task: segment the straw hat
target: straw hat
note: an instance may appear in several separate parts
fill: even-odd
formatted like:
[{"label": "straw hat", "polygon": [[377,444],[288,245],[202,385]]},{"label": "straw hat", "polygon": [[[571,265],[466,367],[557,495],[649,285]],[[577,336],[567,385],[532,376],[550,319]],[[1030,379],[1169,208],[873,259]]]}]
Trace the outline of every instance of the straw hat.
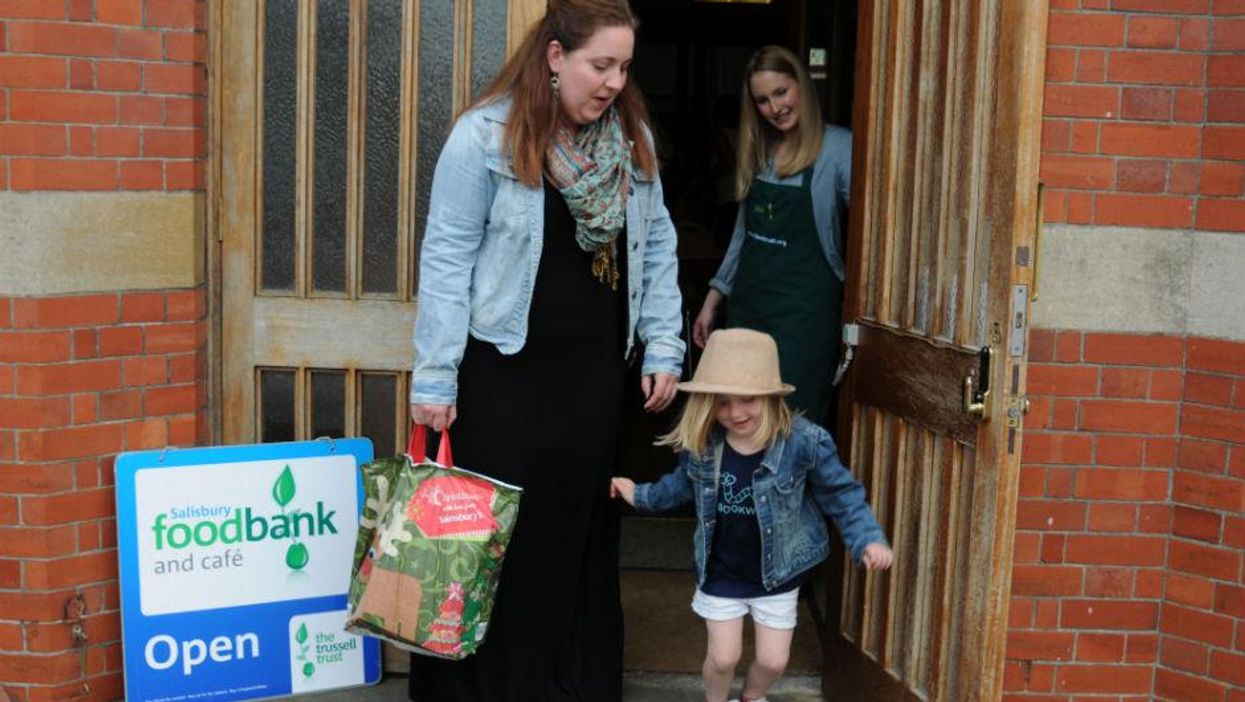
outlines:
[{"label": "straw hat", "polygon": [[677,389],[689,392],[752,396],[759,395],[787,395],[795,390],[794,386],[781,381],[777,346],[772,337],[767,334],[749,329],[734,328],[714,331],[709,337],[700,362],[691,381],[677,384]]}]

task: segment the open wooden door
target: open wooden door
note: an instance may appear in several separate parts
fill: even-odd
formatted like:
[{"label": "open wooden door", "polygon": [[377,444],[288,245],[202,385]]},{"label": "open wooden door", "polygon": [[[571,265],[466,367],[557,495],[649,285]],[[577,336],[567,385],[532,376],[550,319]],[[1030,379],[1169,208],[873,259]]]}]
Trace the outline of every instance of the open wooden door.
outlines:
[{"label": "open wooden door", "polygon": [[1000,693],[1010,583],[1024,385],[1027,322],[1034,263],[1033,236],[1039,223],[1037,182],[1047,3],[961,0],[864,0],[860,7],[853,127],[855,135],[845,320],[859,326],[859,343],[841,396],[839,438],[854,472],[869,488],[870,500],[894,544],[897,558],[893,571],[879,575],[844,566],[834,576],[830,609],[824,689],[830,700],[998,700]]}]

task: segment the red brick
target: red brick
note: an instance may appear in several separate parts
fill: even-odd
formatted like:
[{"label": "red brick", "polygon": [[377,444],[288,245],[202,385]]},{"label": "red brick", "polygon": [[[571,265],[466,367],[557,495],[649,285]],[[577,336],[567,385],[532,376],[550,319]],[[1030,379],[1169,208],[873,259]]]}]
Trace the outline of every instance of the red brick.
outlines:
[{"label": "red brick", "polygon": [[1245,87],[1245,56],[1239,55],[1210,55],[1206,67],[1206,85],[1210,87],[1221,87],[1236,88]]},{"label": "red brick", "polygon": [[14,53],[25,54],[87,56],[109,57],[113,55],[116,33],[115,29],[94,25],[80,25],[57,23],[15,23],[8,24],[8,50]]},{"label": "red brick", "polygon": [[1097,333],[1085,335],[1085,362],[1119,365],[1143,365],[1163,367],[1178,367],[1184,364],[1184,339],[1170,336]]},{"label": "red brick", "polygon": [[1083,693],[1112,693],[1117,694],[1128,693],[1137,694],[1150,692],[1152,672],[1148,666],[1115,665],[1070,665],[1061,667],[1056,677],[1056,690]]},{"label": "red brick", "polygon": [[1091,504],[1089,509],[1088,530],[1094,532],[1105,532],[1128,533],[1132,532],[1136,529],[1137,521],[1137,511],[1135,506],[1126,504],[1110,503]]},{"label": "red brick", "polygon": [[206,115],[205,104],[202,99],[198,98],[166,97],[165,102],[165,114],[164,125],[174,127],[187,127],[194,126],[201,127],[206,124]]},{"label": "red brick", "polygon": [[0,0],[0,17],[12,19],[66,19],[64,0]]},{"label": "red brick", "polygon": [[69,63],[69,87],[74,90],[92,91],[96,88],[95,77],[95,72],[93,63],[89,61],[76,59],[71,59]]},{"label": "red brick", "polygon": [[105,424],[24,432],[18,436],[18,451],[23,460],[38,461],[102,455],[118,452],[122,447],[121,432],[118,426]]},{"label": "red brick", "polygon": [[1207,19],[1185,18],[1181,23],[1179,44],[1181,49],[1188,52],[1206,52],[1210,47],[1210,23]]},{"label": "red brick", "polygon": [[116,31],[116,55],[121,58],[136,59],[160,60],[163,54],[162,45],[162,35],[159,31],[122,29]]},{"label": "red brick", "polygon": [[150,353],[169,353],[193,351],[197,350],[201,342],[201,327],[195,323],[157,325],[147,328],[146,351]]},{"label": "red brick", "polygon": [[158,161],[124,161],[121,165],[121,180],[122,188],[129,190],[161,190],[164,186],[162,163]]},{"label": "red brick", "polygon": [[1165,14],[1209,14],[1211,0],[1112,0],[1112,9],[1119,11],[1128,11],[1149,12]]},{"label": "red brick", "polygon": [[1216,680],[1226,682],[1239,688],[1245,688],[1245,655],[1236,654],[1223,651],[1215,651],[1211,653],[1210,676]]},{"label": "red brick", "polygon": [[126,323],[143,322],[154,322],[165,321],[165,293],[153,292],[149,293],[145,292],[139,293],[123,293],[121,300],[121,321]]},{"label": "red brick", "polygon": [[0,55],[0,87],[18,88],[63,89],[68,85],[67,63],[65,59],[35,56],[7,55]]},{"label": "red brick", "polygon": [[167,294],[167,317],[169,321],[195,321],[203,318],[206,307],[202,289],[189,289],[185,290],[172,291]]},{"label": "red brick", "polygon": [[1157,568],[1136,570],[1135,586],[1133,598],[1138,599],[1159,600],[1163,595],[1163,571]]},{"label": "red brick", "polygon": [[11,159],[10,164],[12,189],[16,191],[51,190],[115,190],[117,186],[117,165],[115,161],[93,161],[57,159]]},{"label": "red brick", "polygon": [[174,446],[187,446],[198,445],[202,442],[202,438],[209,434],[202,414],[193,416],[182,415],[168,418],[168,444]]},{"label": "red brick", "polygon": [[94,144],[94,129],[89,126],[83,126],[71,125],[68,127],[69,137],[69,155],[83,157],[90,157],[95,155]]},{"label": "red brick", "polygon": [[1062,661],[1071,660],[1075,639],[1073,633],[1065,632],[1014,631],[1008,633],[1006,644],[1006,655],[1009,660],[1051,660]]},{"label": "red brick", "polygon": [[168,357],[169,383],[179,384],[195,382],[204,378],[206,374],[201,367],[200,358],[195,354],[188,354],[180,356],[172,356]]},{"label": "red brick", "polygon": [[151,158],[189,158],[201,156],[203,152],[203,131],[196,129],[158,129],[148,128],[143,130],[143,145],[142,152],[143,156]]},{"label": "red brick", "polygon": [[1127,29],[1127,46],[1135,48],[1176,48],[1180,32],[1180,21],[1172,18],[1134,15],[1128,18]]},{"label": "red brick", "polygon": [[1080,156],[1067,156],[1047,154],[1041,160],[1041,179],[1051,187],[1070,188],[1105,189],[1112,187],[1114,178],[1113,174],[1114,168],[1112,159],[1107,158]]},{"label": "red brick", "polygon": [[169,445],[166,422],[162,419],[147,419],[127,424],[125,428],[125,450],[129,451],[146,450],[161,448]]},{"label": "red brick", "polygon": [[96,155],[107,157],[129,157],[138,156],[140,151],[139,140],[139,130],[132,127],[100,127],[95,130]]},{"label": "red brick", "polygon": [[1102,435],[1097,437],[1097,463],[1101,465],[1118,466],[1141,466],[1143,462],[1142,456],[1144,443],[1141,438],[1129,436]]},{"label": "red brick", "polygon": [[1203,644],[1187,641],[1173,637],[1164,637],[1161,645],[1160,662],[1168,667],[1195,674],[1204,675],[1208,669],[1209,655],[1209,648]]},{"label": "red brick", "polygon": [[75,92],[31,91],[13,90],[10,96],[10,115],[13,120],[20,121],[78,123],[113,123],[117,116],[117,98],[106,94]]},{"label": "red brick", "polygon": [[1040,562],[1046,564],[1060,564],[1065,562],[1064,552],[1065,554],[1066,536],[1056,533],[1046,533],[1042,535],[1040,550]]},{"label": "red brick", "polygon": [[69,491],[74,487],[73,476],[69,466],[62,464],[49,464],[19,465],[0,465],[0,493],[11,494],[43,494]]},{"label": "red brick", "polygon": [[112,356],[135,355],[141,353],[143,349],[143,333],[141,328],[132,326],[101,328],[99,337],[100,351],[101,356]]},{"label": "red brick", "polygon": [[1127,641],[1125,653],[1125,661],[1139,663],[1152,663],[1158,660],[1158,636],[1154,634],[1137,634],[1133,633],[1127,635]]},{"label": "red brick", "polygon": [[31,656],[27,654],[6,655],[0,654],[0,678],[11,684],[23,683],[41,685],[55,683],[74,678],[80,674],[80,654],[74,650],[59,655],[39,656]]},{"label": "red brick", "polygon": [[1201,55],[1151,51],[1116,51],[1109,54],[1107,68],[1107,80],[1116,83],[1131,83],[1188,86],[1201,85],[1203,74],[1207,71],[1205,58]]},{"label": "red brick", "polygon": [[151,125],[158,125],[164,123],[164,109],[165,103],[162,98],[142,95],[123,95],[120,99],[119,123],[124,124]]},{"label": "red brick", "polygon": [[73,492],[56,495],[24,497],[22,505],[22,516],[26,524],[34,526],[47,525],[70,524],[92,519],[103,519],[115,514],[115,497],[112,489],[103,488],[87,490],[80,489]]},{"label": "red brick", "polygon": [[14,300],[14,325],[20,329],[59,329],[59,327],[88,326],[111,324],[117,321],[117,295],[71,295],[56,297],[26,297]]},{"label": "red brick", "polygon": [[1159,629],[1161,633],[1171,634],[1221,647],[1231,646],[1233,634],[1233,620],[1230,618],[1180,606],[1166,601],[1162,606]]},{"label": "red brick", "polygon": [[76,528],[63,526],[54,528],[0,528],[0,557],[37,558],[53,558],[77,552]]},{"label": "red brick", "polygon": [[1245,92],[1237,91],[1211,90],[1208,95],[1207,104],[1207,117],[1209,122],[1245,122]]},{"label": "red brick", "polygon": [[199,11],[200,3],[190,0],[147,0],[147,13],[146,22],[147,26],[181,29],[190,29],[201,28],[201,17]]},{"label": "red brick", "polygon": [[1198,193],[1201,179],[1202,162],[1197,161],[1172,162],[1168,186],[1168,192],[1175,194],[1186,194],[1190,195]]},{"label": "red brick", "polygon": [[1060,362],[1071,363],[1081,362],[1082,334],[1078,332],[1065,330],[1057,332],[1055,344],[1055,360]]},{"label": "red brick", "polygon": [[151,94],[170,94],[201,95],[205,93],[205,85],[206,79],[203,66],[192,64],[148,64],[144,70],[144,91]]},{"label": "red brick", "polygon": [[1203,154],[1199,153],[1201,131],[1197,128],[1189,126],[1127,123],[1105,123],[1101,125],[1101,153],[1129,156],[1179,158],[1195,158]]},{"label": "red brick", "polygon": [[1082,662],[1118,663],[1123,661],[1126,639],[1126,635],[1082,632],[1077,635],[1075,661]]},{"label": "red brick", "polygon": [[1202,163],[1201,175],[1198,193],[1205,195],[1233,197],[1237,197],[1245,193],[1245,166],[1235,163],[1209,162]]},{"label": "red brick", "polygon": [[1106,78],[1106,53],[1101,50],[1081,49],[1078,54],[1077,81],[1084,83],[1103,83]]},{"label": "red brick", "polygon": [[1041,433],[1026,436],[1022,446],[1022,460],[1027,463],[1044,464],[1086,464],[1092,462],[1092,437],[1084,434],[1062,433]]},{"label": "red brick", "polygon": [[1118,159],[1116,166],[1116,186],[1119,191],[1161,193],[1166,189],[1167,175],[1167,162],[1159,160],[1139,159]]},{"label": "red brick", "polygon": [[25,580],[28,588],[41,589],[65,587],[116,579],[117,575],[116,553],[101,551],[79,556],[52,561],[31,561],[26,564]]},{"label": "red brick", "polygon": [[128,419],[142,416],[142,393],[136,390],[126,390],[113,393],[103,393],[99,395],[99,412],[102,419],[107,420]]},{"label": "red brick", "polygon": [[1168,570],[1166,573],[1165,594],[1167,600],[1199,609],[1209,609],[1213,606],[1214,583],[1203,577]]},{"label": "red brick", "polygon": [[1210,231],[1222,231],[1245,232],[1245,203],[1238,200],[1215,200],[1205,199],[1199,204],[1196,225],[1199,230]]},{"label": "red brick", "polygon": [[170,191],[183,190],[203,190],[205,186],[204,174],[202,161],[179,162],[175,161],[165,161],[165,169],[166,189]]},{"label": "red brick", "polygon": [[1241,443],[1245,443],[1245,411],[1198,405],[1187,404],[1182,407],[1181,418],[1181,430],[1186,436],[1190,436]]},{"label": "red brick", "polygon": [[1176,90],[1173,114],[1175,120],[1179,122],[1194,123],[1202,123],[1205,119],[1207,95],[1205,91],[1200,89],[1194,90],[1182,90]]},{"label": "red brick", "polygon": [[28,395],[53,395],[114,389],[119,385],[121,367],[117,361],[89,361],[77,363],[39,365],[19,368],[17,381],[18,393]]},{"label": "red brick", "polygon": [[97,329],[76,329],[72,331],[72,340],[73,356],[75,360],[79,360],[98,357],[99,353],[98,334]]},{"label": "red brick", "polygon": [[125,385],[131,387],[137,387],[162,384],[168,382],[167,360],[160,356],[128,359],[123,362],[123,376]]},{"label": "red brick", "polygon": [[1245,126],[1217,126],[1211,125],[1204,128],[1202,157],[1208,159],[1216,159],[1240,161],[1245,159]]},{"label": "red brick", "polygon": [[1098,368],[1083,366],[1051,365],[1031,364],[1028,370],[1028,392],[1039,395],[1078,396],[1098,396]]},{"label": "red brick", "polygon": [[207,50],[206,34],[200,33],[170,33],[165,34],[165,58],[170,61],[189,62],[205,62]]},{"label": "red brick", "polygon": [[[1214,375],[1208,375],[1190,372],[1187,376],[1184,396],[1184,400],[1188,402],[1226,407],[1231,405],[1234,383],[1230,378]],[[1191,348],[1190,368],[1197,367],[1197,363],[1193,361]]]},{"label": "red brick", "polygon": [[68,426],[70,418],[69,401],[65,398],[25,398],[0,396],[0,426],[13,429],[32,429]]},{"label": "red brick", "polygon": [[[1138,402],[1107,400],[1085,400],[1081,402],[1079,428],[1083,430],[1146,434],[1174,434],[1177,424],[1177,405],[1168,403]],[[1191,408],[1186,408],[1186,414],[1191,413]]]},{"label": "red brick", "polygon": [[95,394],[80,394],[72,397],[72,420],[75,425],[89,424],[97,422],[99,418],[99,397]]},{"label": "red brick", "polygon": [[1245,550],[1245,519],[1226,515],[1224,523],[1223,537],[1222,541],[1223,545]]},{"label": "red brick", "polygon": [[70,355],[70,335],[65,331],[35,332],[0,332],[0,363],[42,363],[68,360]]},{"label": "red brick", "polygon": [[1225,472],[1228,454],[1227,448],[1224,444],[1212,442],[1204,442],[1186,438],[1181,441],[1178,456],[1178,466],[1182,468],[1206,473],[1221,474]]},{"label": "red brick", "polygon": [[1128,398],[1144,398],[1148,396],[1148,390],[1150,375],[1150,371],[1141,369],[1123,368],[1103,368],[1101,375],[1101,393],[1103,397]]},{"label": "red brick", "polygon": [[1045,88],[1044,113],[1046,117],[1074,117],[1109,118],[1118,113],[1120,108],[1120,92],[1117,86],[1101,86],[1077,84],[1052,84],[1048,83]]},{"label": "red brick", "polygon": [[136,26],[141,24],[143,19],[143,5],[142,0],[96,0],[96,18],[99,23],[104,24],[127,25]]},{"label": "red brick", "polygon": [[1125,24],[1123,16],[1118,14],[1079,12],[1051,12],[1048,21],[1048,43],[1053,46],[1121,46],[1124,40]]},{"label": "red brick", "polygon": [[1125,119],[1166,121],[1171,119],[1173,102],[1173,91],[1169,88],[1150,88],[1130,87],[1126,86],[1121,89],[1120,110],[1120,116]]},{"label": "red brick", "polygon": [[1234,549],[1217,548],[1206,544],[1173,539],[1168,560],[1168,567],[1173,571],[1193,574],[1221,580],[1235,580],[1240,569],[1241,555]]},{"label": "red brick", "polygon": [[135,92],[141,89],[142,79],[140,64],[132,62],[111,62],[101,61],[96,66],[96,72],[99,89],[107,91]]},{"label": "red brick", "polygon": [[158,387],[146,389],[144,403],[145,411],[148,416],[161,416],[195,411],[202,405],[197,386],[189,386]]},{"label": "red brick", "polygon": [[1129,195],[1106,193],[1101,193],[1096,196],[1094,222],[1099,225],[1130,226],[1158,228],[1187,228],[1193,224],[1193,202],[1192,198],[1157,195]]},{"label": "red brick", "polygon": [[1021,500],[1018,505],[1017,516],[1017,527],[1023,529],[1062,531],[1084,531],[1086,519],[1086,508],[1084,504],[1059,500]]},{"label": "red brick", "polygon": [[1067,195],[1067,222],[1074,224],[1091,224],[1093,220],[1094,199],[1092,194],[1088,193],[1069,191]]},{"label": "red brick", "polygon": [[1013,558],[1014,564],[1030,564],[1039,562],[1040,556],[1040,536],[1034,533],[1019,531],[1014,536]]},{"label": "red brick", "polygon": [[1240,587],[1223,583],[1215,584],[1214,611],[1245,620],[1245,587]]},{"label": "red brick", "polygon": [[1145,536],[1119,536],[1070,534],[1067,539],[1066,562],[1091,564],[1146,566],[1156,567],[1163,565],[1165,554],[1165,539]]}]

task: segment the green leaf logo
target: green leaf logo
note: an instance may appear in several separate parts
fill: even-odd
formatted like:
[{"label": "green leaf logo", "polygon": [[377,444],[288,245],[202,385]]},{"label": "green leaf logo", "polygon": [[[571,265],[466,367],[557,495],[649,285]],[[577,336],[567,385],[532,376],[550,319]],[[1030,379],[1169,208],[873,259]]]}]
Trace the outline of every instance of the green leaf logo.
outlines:
[{"label": "green leaf logo", "polygon": [[313,675],[315,670],[315,666],[310,662],[304,664],[302,671],[305,677],[310,677]]},{"label": "green leaf logo", "polygon": [[289,503],[294,497],[296,490],[295,482],[290,468],[287,464],[279,477],[273,486],[272,493],[273,498],[279,506],[283,507]]},{"label": "green leaf logo", "polygon": [[309,562],[309,552],[305,545],[301,543],[294,543],[289,546],[284,560],[289,568],[296,570],[302,569]]},{"label": "green leaf logo", "polygon": [[301,625],[296,633],[296,639],[299,644],[305,643],[308,637],[307,629],[305,623]]}]

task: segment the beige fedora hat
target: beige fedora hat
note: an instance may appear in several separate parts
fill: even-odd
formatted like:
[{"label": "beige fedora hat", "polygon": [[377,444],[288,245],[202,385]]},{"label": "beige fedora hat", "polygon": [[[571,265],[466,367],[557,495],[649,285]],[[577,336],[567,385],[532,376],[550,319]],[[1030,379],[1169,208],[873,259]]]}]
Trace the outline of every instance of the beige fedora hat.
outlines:
[{"label": "beige fedora hat", "polygon": [[677,389],[687,392],[709,393],[735,395],[787,395],[795,390],[794,386],[781,381],[777,344],[770,335],[749,329],[734,328],[714,331],[709,337],[699,364],[691,381],[677,384]]}]

